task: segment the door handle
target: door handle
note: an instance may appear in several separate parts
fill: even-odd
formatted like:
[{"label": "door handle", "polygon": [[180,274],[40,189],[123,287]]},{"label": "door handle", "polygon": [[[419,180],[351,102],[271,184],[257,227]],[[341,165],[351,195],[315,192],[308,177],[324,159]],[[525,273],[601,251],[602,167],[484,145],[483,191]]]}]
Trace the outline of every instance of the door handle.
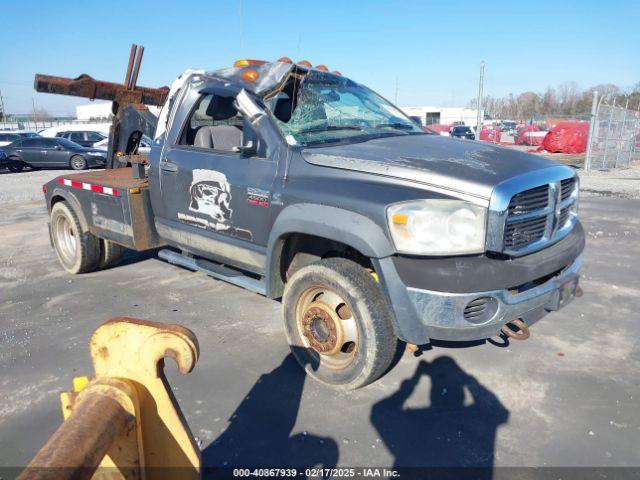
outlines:
[{"label": "door handle", "polygon": [[178,171],[178,165],[172,162],[164,161],[160,162],[160,167],[163,171],[172,172],[174,173]]}]

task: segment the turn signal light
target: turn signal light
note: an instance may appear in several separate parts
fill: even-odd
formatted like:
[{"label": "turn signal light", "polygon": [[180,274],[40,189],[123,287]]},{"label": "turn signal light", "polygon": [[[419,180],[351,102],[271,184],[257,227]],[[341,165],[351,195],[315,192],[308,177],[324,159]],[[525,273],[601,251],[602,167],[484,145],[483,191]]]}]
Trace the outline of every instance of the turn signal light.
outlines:
[{"label": "turn signal light", "polygon": [[243,70],[242,75],[245,80],[249,82],[254,82],[259,78],[259,74],[256,70],[250,69],[248,69],[244,71]]},{"label": "turn signal light", "polygon": [[392,216],[392,220],[394,224],[401,225],[406,225],[408,222],[408,216],[409,215],[396,213]]},{"label": "turn signal light", "polygon": [[236,67],[243,67],[253,65],[261,65],[268,62],[263,60],[249,59],[240,59],[236,61],[235,61],[233,66]]}]

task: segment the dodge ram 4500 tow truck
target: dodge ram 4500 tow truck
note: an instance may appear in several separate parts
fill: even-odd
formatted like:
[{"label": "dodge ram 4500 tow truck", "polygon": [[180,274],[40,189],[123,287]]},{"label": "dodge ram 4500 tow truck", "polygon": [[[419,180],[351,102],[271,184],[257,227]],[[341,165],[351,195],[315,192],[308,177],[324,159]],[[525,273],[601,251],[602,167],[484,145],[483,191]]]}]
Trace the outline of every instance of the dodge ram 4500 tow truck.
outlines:
[{"label": "dodge ram 4500 tow truck", "polygon": [[284,60],[275,62],[240,61],[234,67],[212,72],[187,71],[173,83],[160,114],[146,168],[124,167],[59,176],[45,185],[52,243],[62,266],[70,273],[88,272],[116,264],[124,247],[139,250],[163,247],[158,256],[171,263],[207,274],[282,301],[285,332],[296,357],[313,378],[340,389],[360,388],[382,376],[390,366],[399,341],[423,345],[431,340],[466,341],[490,338],[514,320],[523,331],[547,313],[560,309],[576,295],[585,237],[577,216],[579,181],[572,169],[541,157],[485,143],[447,138],[426,133],[399,109],[364,86],[325,68]]}]

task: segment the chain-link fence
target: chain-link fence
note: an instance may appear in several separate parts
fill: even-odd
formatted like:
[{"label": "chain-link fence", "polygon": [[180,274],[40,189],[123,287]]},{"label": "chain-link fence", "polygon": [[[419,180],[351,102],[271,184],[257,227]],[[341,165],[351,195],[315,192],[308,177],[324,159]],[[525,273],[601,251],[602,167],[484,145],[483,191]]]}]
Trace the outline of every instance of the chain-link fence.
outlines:
[{"label": "chain-link fence", "polygon": [[55,126],[70,125],[79,125],[101,123],[110,123],[111,119],[95,120],[79,120],[73,119],[71,120],[21,120],[0,122],[0,131],[11,130],[29,130],[38,131]]},{"label": "chain-link fence", "polygon": [[585,168],[601,170],[616,168],[625,168],[630,166],[631,162],[640,160],[640,111],[630,109],[628,103],[624,107],[613,104],[608,104],[606,98],[599,100],[595,94],[590,127],[589,142],[585,162]]}]

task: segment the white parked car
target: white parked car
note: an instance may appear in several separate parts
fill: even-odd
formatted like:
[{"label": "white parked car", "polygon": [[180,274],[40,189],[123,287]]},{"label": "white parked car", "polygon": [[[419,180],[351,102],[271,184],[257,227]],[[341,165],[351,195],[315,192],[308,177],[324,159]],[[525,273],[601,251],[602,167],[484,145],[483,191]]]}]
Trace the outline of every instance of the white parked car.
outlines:
[{"label": "white parked car", "polygon": [[[152,142],[152,139],[145,135],[143,135],[138,149],[138,154],[149,155]],[[108,136],[106,138],[97,143],[93,145],[94,148],[99,149],[106,151],[108,150],[109,140]]]},{"label": "white parked car", "polygon": [[92,147],[98,142],[108,137],[109,133],[110,124],[66,124],[47,128],[41,131],[40,135],[44,137],[52,138],[56,137],[65,138],[84,147]]}]

